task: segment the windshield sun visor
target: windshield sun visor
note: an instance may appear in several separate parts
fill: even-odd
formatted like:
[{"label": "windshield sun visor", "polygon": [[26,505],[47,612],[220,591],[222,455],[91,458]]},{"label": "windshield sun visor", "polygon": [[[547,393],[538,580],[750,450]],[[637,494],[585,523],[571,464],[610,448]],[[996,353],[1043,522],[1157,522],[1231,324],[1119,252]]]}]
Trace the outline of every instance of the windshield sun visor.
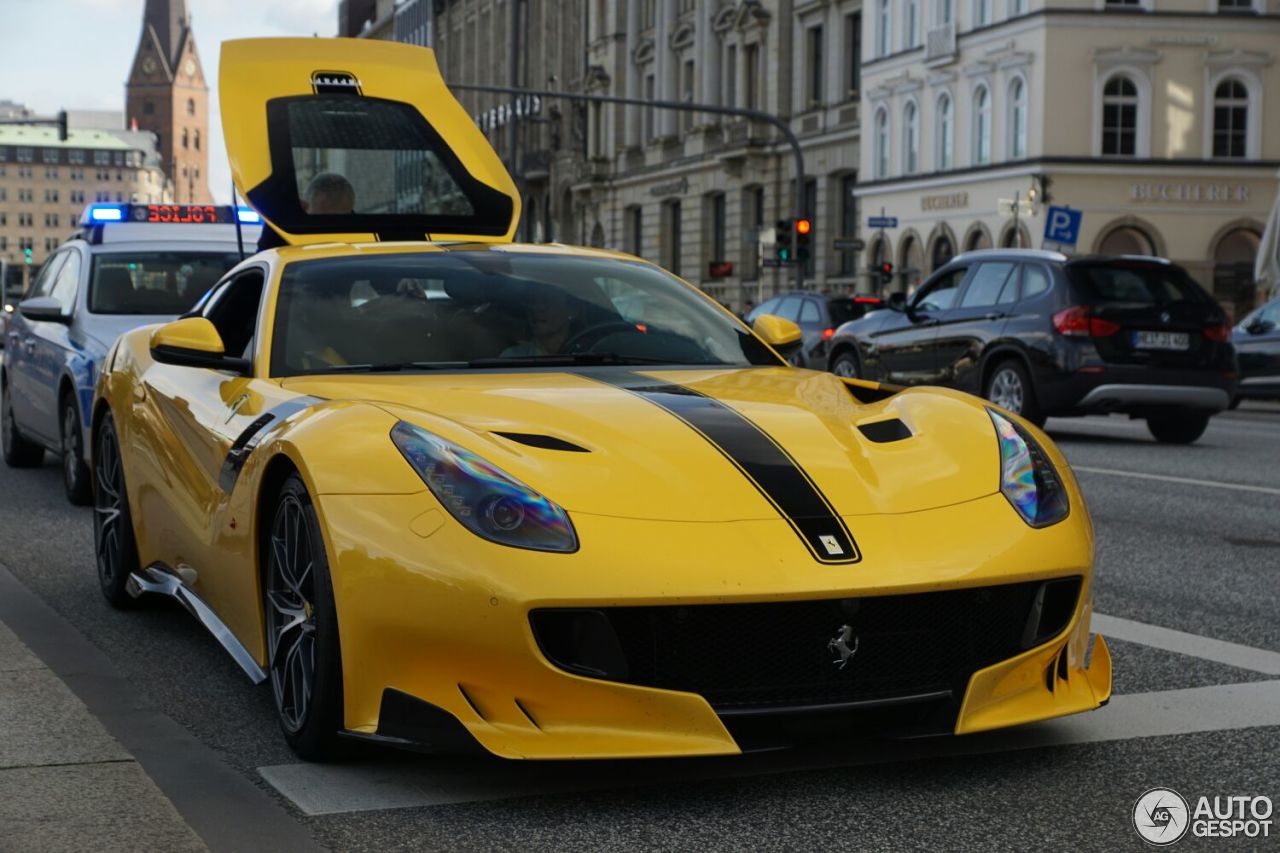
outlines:
[{"label": "windshield sun visor", "polygon": [[382,240],[467,239],[511,240],[520,211],[515,186],[493,149],[443,83],[432,50],[400,44],[341,39],[250,39],[224,42],[221,63],[222,110],[228,153],[238,191],[291,244]]}]

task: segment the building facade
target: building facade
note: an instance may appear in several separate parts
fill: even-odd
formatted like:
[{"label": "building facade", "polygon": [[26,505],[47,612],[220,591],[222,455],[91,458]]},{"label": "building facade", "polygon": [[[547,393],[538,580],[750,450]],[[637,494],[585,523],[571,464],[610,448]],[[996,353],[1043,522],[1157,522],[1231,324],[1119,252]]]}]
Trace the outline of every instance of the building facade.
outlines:
[{"label": "building facade", "polygon": [[208,187],[208,90],[184,0],[146,0],[140,40],[126,85],[126,114],[129,128],[154,133],[164,170],[172,185],[175,201],[205,204],[212,202]]},{"label": "building facade", "polygon": [[894,264],[894,288],[910,287],[959,251],[994,246],[1041,246],[1049,202],[1083,212],[1075,252],[1156,254],[1182,263],[1222,303],[1237,314],[1254,303],[1252,269],[1264,223],[1276,197],[1280,162],[1280,4],[1274,0],[903,0],[873,0],[864,37],[863,102],[867,133],[857,194],[865,210],[898,218],[898,227],[868,233],[868,264]]},{"label": "building facade", "polygon": [[167,185],[150,133],[70,128],[66,140],[59,140],[56,128],[45,125],[0,125],[0,257],[8,262],[11,277],[22,267],[37,267],[75,228],[85,205],[93,202],[170,201]]}]

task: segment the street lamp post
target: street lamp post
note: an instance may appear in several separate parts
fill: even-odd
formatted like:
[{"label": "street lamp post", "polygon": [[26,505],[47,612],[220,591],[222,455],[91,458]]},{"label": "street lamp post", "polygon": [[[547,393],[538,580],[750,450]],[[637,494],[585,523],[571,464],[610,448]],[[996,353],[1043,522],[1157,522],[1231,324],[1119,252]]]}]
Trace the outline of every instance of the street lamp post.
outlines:
[{"label": "street lamp post", "polygon": [[[784,120],[771,113],[757,110],[689,102],[621,97],[612,95],[582,94],[519,87],[472,84],[451,84],[450,88],[455,90],[504,94],[536,96],[542,98],[558,98],[589,103],[608,103],[743,117],[772,125],[779,130],[792,151],[796,172],[794,188],[795,219],[806,219],[804,190],[805,176],[803,155],[798,139]],[[794,264],[796,289],[802,291],[804,280],[804,264]],[[512,169],[518,165],[512,162]]]}]

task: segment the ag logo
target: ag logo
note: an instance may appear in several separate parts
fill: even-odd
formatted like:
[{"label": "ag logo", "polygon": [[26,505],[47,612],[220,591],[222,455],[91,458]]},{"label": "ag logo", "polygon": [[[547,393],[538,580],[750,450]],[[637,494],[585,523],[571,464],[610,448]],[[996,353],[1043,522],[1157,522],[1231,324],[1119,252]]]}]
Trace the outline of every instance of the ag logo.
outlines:
[{"label": "ag logo", "polygon": [[1159,846],[1170,845],[1180,840],[1187,832],[1190,816],[1186,800],[1179,794],[1171,789],[1163,788],[1154,788],[1145,792],[1136,802],[1132,814],[1132,820],[1137,833],[1148,843]]},{"label": "ag logo", "polygon": [[842,670],[846,667],[851,658],[856,654],[859,644],[859,638],[853,634],[853,628],[848,624],[841,626],[836,636],[828,642],[827,648],[833,655],[832,663]]}]

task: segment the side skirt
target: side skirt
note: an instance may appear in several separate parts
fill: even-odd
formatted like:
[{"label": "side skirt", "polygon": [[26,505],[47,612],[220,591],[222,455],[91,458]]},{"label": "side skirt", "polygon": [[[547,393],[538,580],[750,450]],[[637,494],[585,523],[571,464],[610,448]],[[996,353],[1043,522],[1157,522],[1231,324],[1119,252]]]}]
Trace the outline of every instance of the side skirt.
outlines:
[{"label": "side skirt", "polygon": [[250,653],[202,598],[190,588],[168,567],[161,563],[154,563],[136,572],[131,573],[125,586],[130,595],[137,598],[147,593],[160,594],[175,599],[205,627],[232,657],[255,685],[266,681],[267,675]]}]

